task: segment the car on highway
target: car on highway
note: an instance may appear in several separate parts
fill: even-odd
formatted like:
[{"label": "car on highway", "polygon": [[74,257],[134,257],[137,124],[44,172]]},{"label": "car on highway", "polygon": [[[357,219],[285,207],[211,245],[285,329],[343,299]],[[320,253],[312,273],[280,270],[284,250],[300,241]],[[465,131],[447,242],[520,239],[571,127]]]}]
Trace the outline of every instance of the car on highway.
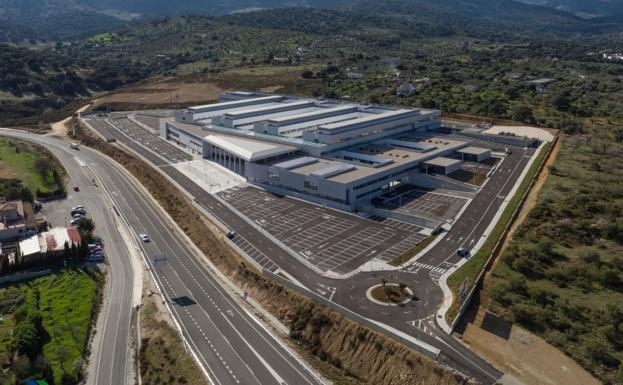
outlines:
[{"label": "car on highway", "polygon": [[468,249],[464,248],[459,248],[457,251],[457,255],[462,258],[469,258],[470,254],[470,252]]},{"label": "car on highway", "polygon": [[72,142],[70,145],[70,148],[75,150],[79,150],[79,146],[76,142]]},{"label": "car on highway", "polygon": [[148,235],[146,234],[139,234],[139,238],[144,242],[150,242],[150,239]]}]

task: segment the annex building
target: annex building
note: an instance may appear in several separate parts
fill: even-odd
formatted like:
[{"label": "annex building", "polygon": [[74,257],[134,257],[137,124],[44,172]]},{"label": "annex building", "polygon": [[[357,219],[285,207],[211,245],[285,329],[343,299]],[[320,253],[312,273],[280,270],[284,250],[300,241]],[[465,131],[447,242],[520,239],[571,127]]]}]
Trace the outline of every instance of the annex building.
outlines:
[{"label": "annex building", "polygon": [[192,107],[177,111],[174,117],[160,119],[160,135],[194,155],[213,161],[242,176],[250,183],[280,194],[293,196],[347,210],[356,210],[358,204],[368,202],[391,187],[404,183],[419,185],[431,173],[445,175],[460,169],[465,160],[482,161],[491,156],[491,150],[472,146],[467,142],[447,138],[435,132],[441,128],[441,112],[437,110],[404,108],[358,104],[331,100],[307,99],[271,94],[240,92],[230,92],[222,95],[218,103]]}]

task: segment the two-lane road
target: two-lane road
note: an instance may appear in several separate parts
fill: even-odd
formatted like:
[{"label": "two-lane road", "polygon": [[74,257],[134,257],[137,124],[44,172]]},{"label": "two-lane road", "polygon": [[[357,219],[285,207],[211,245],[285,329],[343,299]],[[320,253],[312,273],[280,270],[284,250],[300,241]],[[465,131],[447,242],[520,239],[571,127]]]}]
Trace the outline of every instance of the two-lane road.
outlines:
[{"label": "two-lane road", "polygon": [[87,380],[87,385],[129,385],[135,383],[135,373],[132,362],[131,324],[132,320],[133,298],[137,294],[135,286],[135,272],[128,249],[119,230],[119,224],[112,209],[112,205],[100,188],[93,184],[94,175],[80,159],[80,153],[69,149],[68,144],[48,137],[0,129],[0,135],[14,137],[31,141],[44,146],[59,160],[67,172],[70,186],[80,186],[80,192],[69,192],[67,201],[47,203],[64,212],[63,218],[53,218],[54,223],[60,225],[68,225],[70,207],[77,205],[85,205],[89,216],[95,221],[96,233],[105,241],[106,262],[110,269],[107,278],[107,289],[97,323],[97,330],[91,350],[92,356],[89,365]]},{"label": "two-lane road", "polygon": [[[73,155],[75,160],[66,164],[70,170],[86,166],[96,174],[101,186],[115,205],[134,235],[145,233],[151,237],[151,242],[139,243],[151,273],[155,279],[169,308],[185,339],[213,384],[241,384],[314,385],[322,383],[298,358],[228,294],[197,259],[196,251],[187,243],[184,233],[168,220],[167,216],[141,188],[138,182],[119,165],[98,153],[87,148],[72,153],[66,142],[53,138],[12,131],[3,131],[4,134],[44,144],[47,148]],[[117,341],[103,340],[104,350],[116,349]],[[119,301],[122,295],[118,292],[112,302]]]}]

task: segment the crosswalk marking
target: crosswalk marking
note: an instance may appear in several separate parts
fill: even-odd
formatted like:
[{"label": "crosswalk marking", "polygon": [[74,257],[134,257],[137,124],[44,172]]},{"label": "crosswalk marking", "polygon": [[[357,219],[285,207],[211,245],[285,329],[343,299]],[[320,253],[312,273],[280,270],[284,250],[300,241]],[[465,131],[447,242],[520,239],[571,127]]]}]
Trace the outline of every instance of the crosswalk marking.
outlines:
[{"label": "crosswalk marking", "polygon": [[412,271],[420,269],[420,268],[433,271],[439,273],[443,273],[447,270],[446,269],[439,267],[434,266],[418,262],[414,262],[412,265],[407,268],[408,271]]}]

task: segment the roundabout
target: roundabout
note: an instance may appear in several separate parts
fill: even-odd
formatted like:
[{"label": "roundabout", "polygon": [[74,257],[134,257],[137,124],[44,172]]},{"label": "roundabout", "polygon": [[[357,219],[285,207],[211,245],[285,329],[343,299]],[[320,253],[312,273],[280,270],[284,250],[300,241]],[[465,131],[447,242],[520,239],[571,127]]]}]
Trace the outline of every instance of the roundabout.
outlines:
[{"label": "roundabout", "polygon": [[386,306],[400,306],[409,303],[413,297],[413,291],[405,285],[402,285],[394,283],[387,283],[375,285],[367,289],[366,296],[368,300],[376,304]]}]

